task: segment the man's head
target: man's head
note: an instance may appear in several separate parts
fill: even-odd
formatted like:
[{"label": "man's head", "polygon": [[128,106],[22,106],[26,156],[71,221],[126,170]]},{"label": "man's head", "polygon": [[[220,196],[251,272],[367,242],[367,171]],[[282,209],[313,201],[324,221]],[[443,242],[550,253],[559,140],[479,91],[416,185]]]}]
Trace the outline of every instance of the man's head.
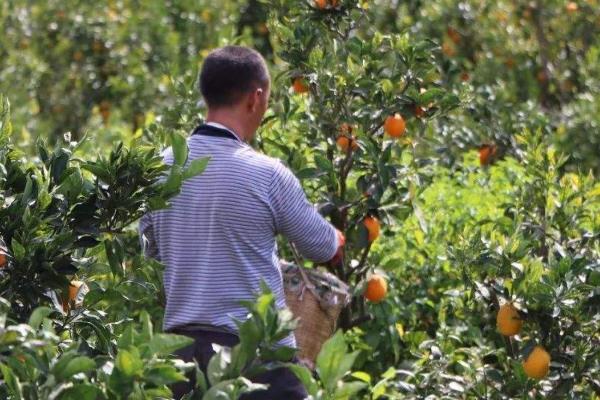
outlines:
[{"label": "man's head", "polygon": [[212,51],[205,60],[200,75],[199,84],[200,90],[209,110],[209,117],[219,115],[219,119],[233,120],[224,122],[230,122],[235,121],[235,128],[242,130],[244,135],[253,134],[260,124],[268,106],[268,101],[270,93],[270,78],[265,61],[259,53],[249,48],[238,46],[227,46]]}]

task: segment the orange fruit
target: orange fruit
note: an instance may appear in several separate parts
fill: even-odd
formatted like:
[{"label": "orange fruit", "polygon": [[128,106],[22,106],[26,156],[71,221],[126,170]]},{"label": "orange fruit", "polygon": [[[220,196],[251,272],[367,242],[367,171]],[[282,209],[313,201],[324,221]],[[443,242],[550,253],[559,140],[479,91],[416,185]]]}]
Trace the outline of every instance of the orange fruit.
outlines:
[{"label": "orange fruit", "polygon": [[384,299],[387,293],[387,283],[384,277],[374,274],[369,279],[364,293],[364,297],[368,300],[374,303],[378,303]]},{"label": "orange fruit", "polygon": [[309,91],[309,87],[301,77],[296,77],[293,82],[292,86],[295,93],[300,94],[305,93]]},{"label": "orange fruit", "polygon": [[368,239],[369,243],[373,242],[374,241],[379,237],[380,231],[380,223],[377,218],[370,216],[368,216],[364,218],[363,223],[366,228],[368,232]]},{"label": "orange fruit", "polygon": [[414,113],[416,118],[422,118],[425,114],[425,113],[424,109],[420,106],[416,105],[414,109]]},{"label": "orange fruit", "polygon": [[470,79],[470,75],[466,72],[462,72],[460,76],[461,80],[465,82],[469,80]]},{"label": "orange fruit", "polygon": [[447,34],[450,39],[456,44],[458,44],[461,40],[461,34],[455,29],[451,27],[448,27],[447,30]]},{"label": "orange fruit", "polygon": [[358,144],[356,140],[356,137],[354,136],[349,137],[345,135],[341,135],[337,138],[336,142],[342,151],[346,153],[348,151],[348,147],[350,146],[352,151],[354,151],[358,149]]},{"label": "orange fruit", "polygon": [[569,2],[566,6],[566,8],[567,12],[572,13],[578,11],[578,4],[575,2]]},{"label": "orange fruit", "polygon": [[450,41],[444,41],[442,44],[442,51],[446,56],[450,57],[454,57],[456,54],[456,48],[454,43]]},{"label": "orange fruit", "polygon": [[508,57],[504,62],[504,63],[508,69],[510,69],[514,68],[515,64],[515,62],[513,58],[512,57]]},{"label": "orange fruit", "polygon": [[342,134],[351,134],[353,130],[353,126],[347,123],[342,123],[339,129]]},{"label": "orange fruit", "polygon": [[500,333],[505,336],[511,336],[515,335],[519,333],[521,329],[523,321],[522,320],[517,309],[511,303],[507,303],[502,305],[499,310],[497,314],[496,319],[497,328]]},{"label": "orange fruit", "polygon": [[496,153],[497,149],[496,145],[485,144],[480,147],[479,152],[480,165],[485,166],[489,165],[493,161],[493,157]]},{"label": "orange fruit", "polygon": [[5,268],[7,265],[7,258],[5,253],[0,250],[0,269]]},{"label": "orange fruit", "polygon": [[319,9],[325,9],[327,5],[327,0],[315,0],[315,6]]},{"label": "orange fruit", "polygon": [[258,32],[262,35],[267,35],[269,32],[269,30],[266,24],[264,23],[259,23],[256,28]]},{"label": "orange fruit", "polygon": [[548,373],[551,360],[549,353],[541,346],[537,345],[531,352],[524,360],[522,364],[524,370],[526,375],[530,378],[537,379],[541,379],[545,377]]},{"label": "orange fruit", "polygon": [[406,126],[405,122],[402,116],[398,112],[392,116],[388,116],[384,123],[384,129],[385,133],[394,138],[398,138],[402,136],[405,132]]},{"label": "orange fruit", "polygon": [[82,291],[85,295],[89,290],[86,284],[82,281],[77,281],[75,280],[70,282],[67,293],[67,297],[63,297],[62,305],[65,312],[69,310],[71,305],[74,304],[76,307],[82,305],[77,303],[77,298],[80,291]]}]

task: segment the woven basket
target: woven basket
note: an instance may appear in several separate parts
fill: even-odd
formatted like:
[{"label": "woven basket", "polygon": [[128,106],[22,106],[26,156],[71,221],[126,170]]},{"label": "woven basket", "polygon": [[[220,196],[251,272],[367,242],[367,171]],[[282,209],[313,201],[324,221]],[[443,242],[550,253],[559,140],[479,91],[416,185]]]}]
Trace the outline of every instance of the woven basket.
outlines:
[{"label": "woven basket", "polygon": [[286,302],[295,317],[299,319],[299,323],[295,331],[295,335],[299,351],[298,358],[306,364],[310,366],[314,365],[317,356],[324,342],[332,336],[336,328],[338,318],[342,310],[350,300],[350,296],[348,286],[332,274],[314,269],[304,269],[294,264],[282,261],[281,265],[284,281]]}]

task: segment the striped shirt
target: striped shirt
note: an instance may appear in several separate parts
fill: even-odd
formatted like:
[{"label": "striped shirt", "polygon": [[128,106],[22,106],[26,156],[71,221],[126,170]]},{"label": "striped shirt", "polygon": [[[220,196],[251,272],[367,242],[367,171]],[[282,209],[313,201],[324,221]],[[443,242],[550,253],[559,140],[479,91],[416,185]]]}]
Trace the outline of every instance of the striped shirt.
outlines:
[{"label": "striped shirt", "polygon": [[[303,256],[316,262],[326,262],[334,256],[338,247],[336,229],[324,219],[308,201],[298,180],[280,161],[257,152],[230,132],[219,127],[204,125],[188,139],[189,160],[209,156],[210,160],[206,169],[202,174],[187,181],[182,185],[181,192],[171,200],[170,208],[146,214],[140,221],[140,234],[146,255],[156,258],[165,265],[164,286],[167,300],[163,328],[167,330],[188,326],[207,327],[238,333],[233,319],[242,320],[247,319],[247,310],[240,305],[240,300],[253,300],[259,291],[261,279],[265,281],[274,293],[278,307],[285,307],[285,300],[276,241],[277,234],[281,234],[294,243]],[[172,164],[174,155],[168,148],[164,155],[165,163]],[[289,346],[296,346],[292,335],[280,343]]]}]

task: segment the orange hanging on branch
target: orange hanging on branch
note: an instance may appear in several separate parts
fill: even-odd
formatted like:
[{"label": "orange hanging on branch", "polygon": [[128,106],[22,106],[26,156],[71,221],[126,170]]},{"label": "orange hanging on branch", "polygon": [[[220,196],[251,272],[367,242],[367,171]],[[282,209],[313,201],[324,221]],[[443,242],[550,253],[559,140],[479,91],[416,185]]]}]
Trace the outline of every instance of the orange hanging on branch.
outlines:
[{"label": "orange hanging on branch", "polygon": [[397,113],[392,116],[387,117],[384,123],[384,130],[387,135],[394,138],[398,138],[402,136],[405,132],[406,128],[406,124],[401,114]]},{"label": "orange hanging on branch", "polygon": [[378,303],[382,301],[385,297],[387,293],[387,283],[384,277],[380,275],[374,274],[368,280],[366,288],[364,293],[364,297],[368,300],[374,303]]}]

